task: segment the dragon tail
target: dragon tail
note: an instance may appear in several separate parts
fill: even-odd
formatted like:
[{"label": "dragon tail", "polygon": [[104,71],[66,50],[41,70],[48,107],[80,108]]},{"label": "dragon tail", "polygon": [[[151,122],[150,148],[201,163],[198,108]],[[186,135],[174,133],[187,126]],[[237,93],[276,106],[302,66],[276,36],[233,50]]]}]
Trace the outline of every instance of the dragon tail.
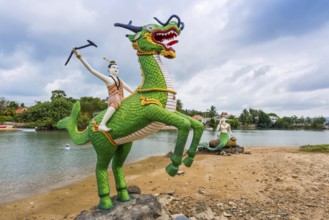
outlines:
[{"label": "dragon tail", "polygon": [[205,148],[210,151],[217,151],[223,148],[223,146],[219,145],[215,147],[210,147],[208,143],[206,142],[201,142],[203,143],[199,143],[199,146],[203,148]]},{"label": "dragon tail", "polygon": [[208,146],[208,143],[206,142],[201,142],[203,143],[199,143],[198,146],[205,148],[209,147]]},{"label": "dragon tail", "polygon": [[224,146],[219,145],[213,148],[208,145],[207,147],[206,145],[207,150],[212,151],[218,151],[224,147]]},{"label": "dragon tail", "polygon": [[87,129],[82,132],[79,132],[77,127],[77,123],[80,111],[80,102],[78,101],[73,105],[72,110],[70,116],[62,119],[57,123],[57,127],[60,129],[67,129],[70,135],[70,136],[74,143],[79,145],[87,143],[89,140]]}]

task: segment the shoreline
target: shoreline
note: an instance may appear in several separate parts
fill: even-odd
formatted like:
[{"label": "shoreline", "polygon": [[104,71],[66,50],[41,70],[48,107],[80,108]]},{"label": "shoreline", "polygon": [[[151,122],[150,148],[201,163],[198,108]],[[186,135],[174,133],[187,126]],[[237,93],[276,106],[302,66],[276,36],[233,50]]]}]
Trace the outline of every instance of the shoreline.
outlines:
[{"label": "shoreline", "polygon": [[18,131],[19,129],[18,128],[14,128],[13,125],[4,125],[7,127],[3,128],[0,128],[0,132],[3,131]]},{"label": "shoreline", "polygon": [[[124,169],[127,185],[136,185],[140,187],[143,194],[158,194],[172,192],[179,198],[193,197],[193,200],[208,202],[207,198],[215,198],[224,202],[244,199],[263,206],[276,198],[282,203],[280,207],[291,211],[297,217],[312,217],[312,219],[322,219],[318,217],[329,215],[329,208],[325,209],[322,203],[329,204],[329,154],[312,154],[298,152],[298,147],[277,146],[273,147],[245,147],[245,150],[251,152],[250,156],[246,154],[233,155],[228,157],[201,153],[196,155],[195,161],[191,168],[179,167],[186,173],[175,177],[170,177],[165,171],[165,167],[171,162],[167,156],[152,156],[134,163],[125,164]],[[83,210],[89,209],[98,204],[97,187],[95,175],[76,181],[76,182],[42,193],[6,203],[0,204],[0,219],[22,219],[27,218],[35,219],[72,219]],[[111,189],[111,197],[116,194],[113,176],[110,170],[109,175],[109,181]],[[297,204],[304,209],[302,211],[294,210],[292,206]],[[201,188],[205,190],[205,194],[199,194]],[[315,201],[311,200],[317,196],[321,197]],[[314,206],[305,206],[311,202]],[[264,208],[273,209],[272,205]],[[174,207],[167,206],[173,210]],[[289,201],[294,199],[297,201]]]}]

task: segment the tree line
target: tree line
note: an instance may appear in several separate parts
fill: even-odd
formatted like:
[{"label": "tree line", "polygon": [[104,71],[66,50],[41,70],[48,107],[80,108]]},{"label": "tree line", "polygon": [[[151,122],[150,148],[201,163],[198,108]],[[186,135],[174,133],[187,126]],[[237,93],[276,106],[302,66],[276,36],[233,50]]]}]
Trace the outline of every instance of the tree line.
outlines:
[{"label": "tree line", "polygon": [[36,104],[20,114],[15,114],[16,110],[20,107],[25,107],[23,103],[19,106],[18,104],[9,104],[16,102],[2,100],[0,103],[0,124],[4,121],[13,121],[19,123],[23,123],[25,127],[37,127],[40,129],[55,129],[58,121],[63,118],[69,116],[73,105],[76,101],[80,101],[81,107],[81,114],[78,121],[78,127],[83,128],[87,127],[88,123],[95,113],[99,112],[106,109],[107,105],[105,101],[99,98],[89,97],[82,97],[79,99],[75,99],[71,97],[67,97],[65,91],[61,90],[54,90],[51,97],[49,101],[44,102],[36,101]]},{"label": "tree line", "polygon": [[[232,115],[229,116],[228,121],[232,128],[242,128],[275,129],[296,129],[300,128],[307,129],[322,129],[324,124],[326,123],[326,118],[322,116],[312,118],[303,116],[299,117],[295,116],[285,116],[281,118],[275,113],[267,113],[262,110],[253,109],[252,107],[248,109],[244,109],[238,117],[235,117]],[[206,118],[211,118],[205,125],[215,129],[220,122],[214,118],[219,115],[218,114],[215,106],[212,106],[205,112],[194,110],[183,109],[183,105],[180,99],[177,102],[177,110],[189,116],[200,115]],[[326,125],[329,125],[328,121]]]},{"label": "tree line", "polygon": [[[250,108],[251,109],[244,109],[240,115],[239,120],[242,126],[247,127],[254,124],[258,128],[265,128],[288,129],[296,129],[300,128],[307,129],[322,129],[326,121],[326,118],[322,116],[312,118],[308,117],[304,118],[303,116],[299,117],[295,115],[289,117],[285,116],[281,118],[274,113],[266,113],[263,111]],[[271,120],[271,116],[273,119],[275,120]]]},{"label": "tree line", "polygon": [[[0,125],[5,121],[12,121],[20,123],[24,123],[26,127],[37,127],[47,129],[52,129],[56,127],[56,123],[61,119],[68,116],[70,113],[73,105],[76,101],[80,101],[81,107],[81,114],[78,121],[78,125],[80,129],[85,128],[95,114],[107,108],[107,103],[103,100],[99,98],[89,97],[82,97],[79,99],[75,99],[66,95],[65,91],[61,90],[53,90],[49,101],[43,102],[37,101],[35,105],[22,113],[16,115],[16,110],[19,108],[25,108],[24,103],[18,104],[15,102],[0,98]],[[229,116],[228,121],[232,128],[258,128],[293,129],[299,128],[310,129],[322,129],[326,119],[322,116],[312,118],[308,117],[301,117],[293,116],[289,117],[285,116],[281,118],[274,113],[266,113],[263,111],[250,108],[248,109],[244,109],[238,117],[231,115]],[[189,116],[200,115],[206,118],[210,118],[210,120],[205,123],[205,126],[215,129],[220,121],[216,120],[218,113],[216,107],[212,106],[204,112],[196,110],[183,109],[183,102],[178,98],[176,109],[178,111]],[[274,121],[270,117],[274,117]]]}]

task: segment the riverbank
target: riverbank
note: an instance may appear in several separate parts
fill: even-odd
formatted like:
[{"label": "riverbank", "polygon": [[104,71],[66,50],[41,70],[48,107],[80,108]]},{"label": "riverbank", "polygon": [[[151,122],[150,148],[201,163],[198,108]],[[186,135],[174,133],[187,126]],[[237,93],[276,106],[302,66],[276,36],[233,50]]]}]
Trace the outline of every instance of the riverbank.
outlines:
[{"label": "riverbank", "polygon": [[5,125],[4,127],[0,127],[0,131],[18,131],[18,128],[16,128],[12,125]]},{"label": "riverbank", "polygon": [[[165,168],[170,162],[169,157],[151,157],[133,164],[126,164],[124,168],[128,185],[136,185],[140,187],[143,194],[172,194],[176,198],[167,204],[166,209],[173,213],[184,213],[187,217],[195,214],[196,210],[201,210],[209,207],[216,216],[227,215],[231,215],[230,219],[264,219],[264,215],[272,219],[329,219],[329,154],[314,154],[298,152],[298,147],[245,147],[252,154],[245,154],[226,156],[198,154],[191,168],[180,167],[186,173],[172,178],[166,174]],[[98,203],[96,178],[92,176],[81,181],[38,195],[0,205],[0,219],[72,219],[79,213],[94,206]],[[111,195],[115,195],[114,179],[110,172]]]}]

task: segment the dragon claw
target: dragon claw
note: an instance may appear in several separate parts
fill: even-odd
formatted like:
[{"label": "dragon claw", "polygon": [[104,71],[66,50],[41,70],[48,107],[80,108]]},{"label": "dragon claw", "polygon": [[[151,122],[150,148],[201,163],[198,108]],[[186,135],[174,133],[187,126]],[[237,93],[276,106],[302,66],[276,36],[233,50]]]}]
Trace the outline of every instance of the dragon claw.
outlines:
[{"label": "dragon claw", "polygon": [[123,202],[131,200],[130,199],[130,197],[128,191],[125,189],[126,190],[118,191],[118,200]]},{"label": "dragon claw", "polygon": [[171,176],[175,176],[177,173],[179,169],[178,166],[172,165],[174,164],[169,164],[166,168],[166,172]]},{"label": "dragon claw", "polygon": [[98,208],[104,210],[108,210],[112,208],[113,206],[112,202],[109,196],[107,195],[108,196],[104,196],[100,198],[100,202],[98,206]]},{"label": "dragon claw", "polygon": [[183,163],[186,167],[190,167],[192,164],[194,160],[194,158],[187,156],[183,161]]}]

